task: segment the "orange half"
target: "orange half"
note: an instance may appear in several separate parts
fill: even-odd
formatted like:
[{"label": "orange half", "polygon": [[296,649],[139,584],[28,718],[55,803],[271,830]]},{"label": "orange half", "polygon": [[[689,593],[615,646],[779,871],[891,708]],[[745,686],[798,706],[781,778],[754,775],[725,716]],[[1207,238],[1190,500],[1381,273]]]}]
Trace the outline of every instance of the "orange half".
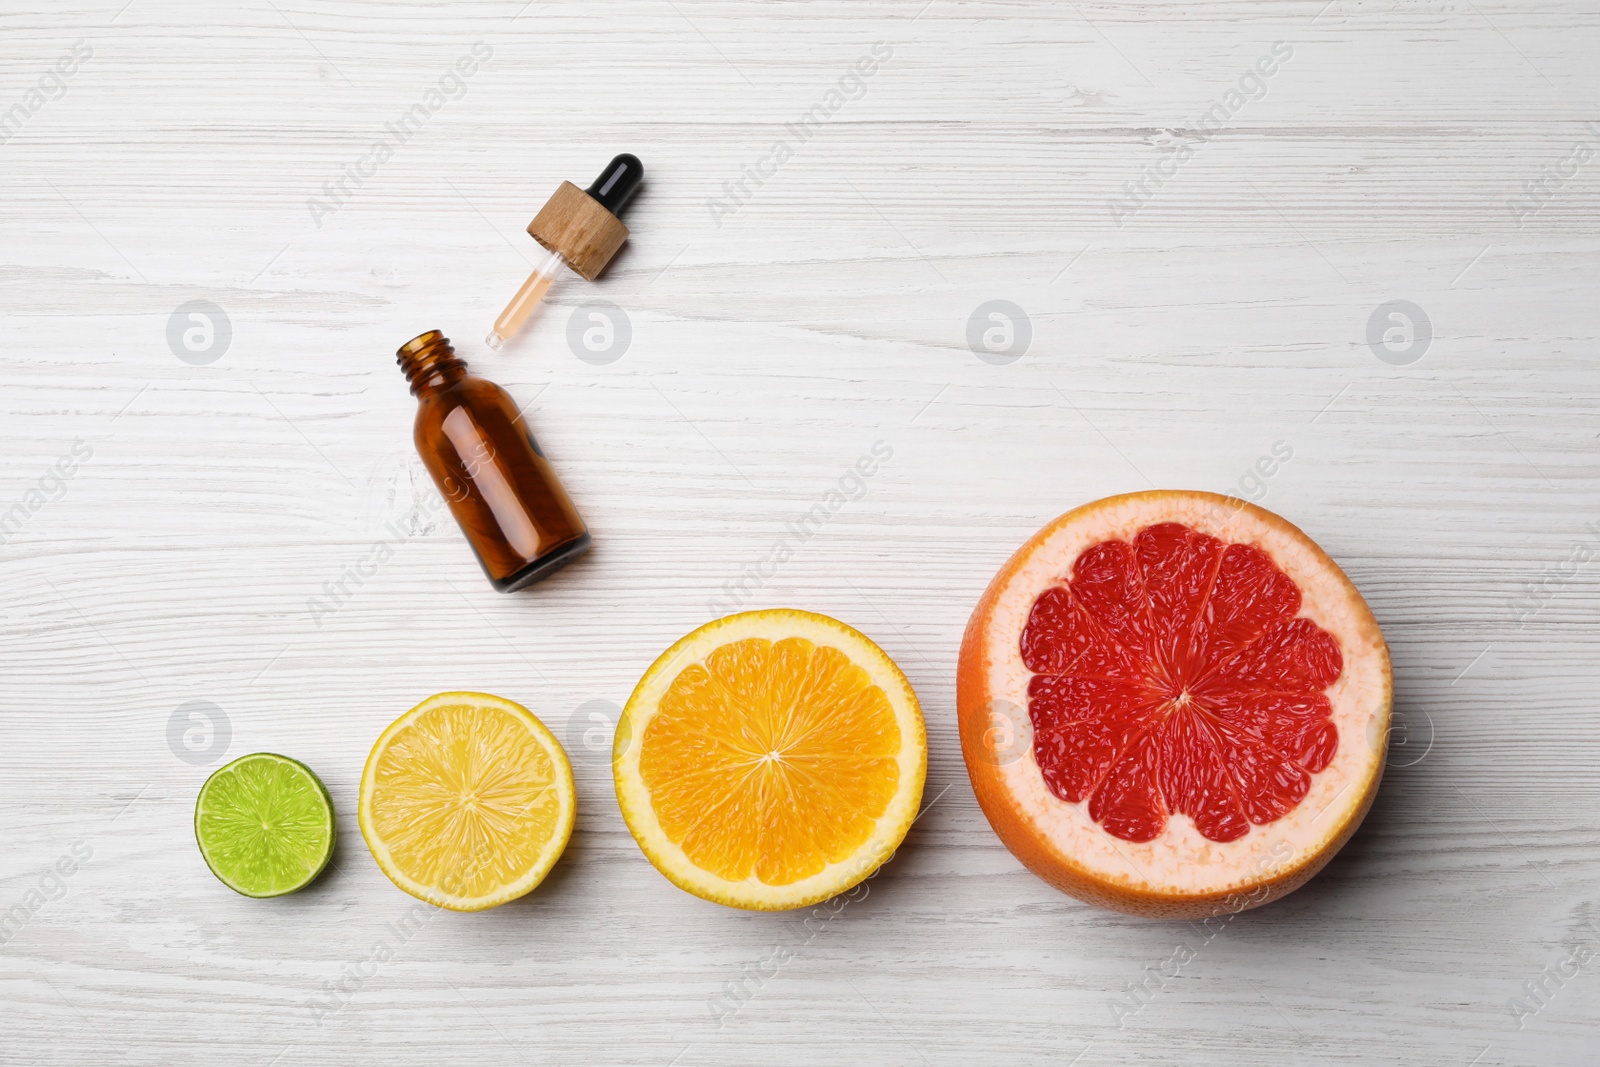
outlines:
[{"label": "orange half", "polygon": [[918,700],[900,669],[875,643],[837,620],[810,612],[777,609],[737,614],[702,626],[672,646],[647,670],[625,708],[616,733],[613,768],[621,813],[646,857],[674,884],[700,897],[730,906],[759,910],[796,909],[839,894],[871,875],[896,850],[916,815],[926,772],[926,737]]}]

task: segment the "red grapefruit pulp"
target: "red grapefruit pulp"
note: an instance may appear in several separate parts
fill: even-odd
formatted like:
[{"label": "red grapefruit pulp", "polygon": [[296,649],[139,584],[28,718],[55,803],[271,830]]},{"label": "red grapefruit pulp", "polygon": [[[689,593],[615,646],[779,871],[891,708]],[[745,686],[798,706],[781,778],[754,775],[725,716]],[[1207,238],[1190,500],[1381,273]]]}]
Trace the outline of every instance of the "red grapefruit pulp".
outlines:
[{"label": "red grapefruit pulp", "polygon": [[1371,612],[1337,566],[1298,529],[1260,508],[1211,493],[1157,492],[1116,497],[1080,508],[1046,527],[1004,567],[979,603],[963,644],[957,687],[964,752],[980,803],[1003,840],[1032,869],[1067,892],[1120,910],[1177,916],[1262,903],[1303,883],[1337,851],[1364,815],[1381,775],[1391,690],[1387,652]]}]

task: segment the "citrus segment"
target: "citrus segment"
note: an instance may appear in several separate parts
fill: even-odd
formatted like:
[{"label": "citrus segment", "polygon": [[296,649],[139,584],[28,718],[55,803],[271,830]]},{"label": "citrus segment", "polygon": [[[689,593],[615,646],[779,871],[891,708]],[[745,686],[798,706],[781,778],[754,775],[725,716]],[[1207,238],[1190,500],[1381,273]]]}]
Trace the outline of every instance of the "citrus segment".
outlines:
[{"label": "citrus segment", "polygon": [[[1076,896],[1123,910],[1164,915],[1200,915],[1245,898],[1251,907],[1300,885],[1327,861],[1361,821],[1381,776],[1392,689],[1387,651],[1372,614],[1337,566],[1304,534],[1278,517],[1244,502],[1207,493],[1153,492],[1109,498],[1065,515],[1041,531],[1004,566],[975,610],[963,644],[957,684],[963,748],[980,803],[1007,845],[1041,876]],[[996,723],[1026,738],[996,749]]]},{"label": "citrus segment", "polygon": [[674,645],[648,670],[625,709],[617,734],[614,769],[622,812],[642,850],[667,877],[690,892],[729,905],[761,909],[800,907],[846,890],[873,872],[898,845],[915,814],[925,773],[925,735],[916,696],[892,660],[862,634],[824,615],[776,609],[733,616],[706,625]]},{"label": "citrus segment", "polygon": [[531,712],[512,701],[482,693],[455,692],[433,695],[390,725],[375,743],[362,776],[359,816],[362,832],[378,865],[403,891],[450,910],[471,911],[492,907],[525,894],[541,882],[566,846],[575,817],[575,791],[568,759],[555,738]]},{"label": "citrus segment", "polygon": [[283,895],[301,889],[317,877],[331,858],[336,833],[331,801],[321,781],[305,765],[277,754],[257,753],[236,759],[213,773],[203,785],[196,800],[195,833],[202,856],[217,878],[242,895],[260,898]]}]

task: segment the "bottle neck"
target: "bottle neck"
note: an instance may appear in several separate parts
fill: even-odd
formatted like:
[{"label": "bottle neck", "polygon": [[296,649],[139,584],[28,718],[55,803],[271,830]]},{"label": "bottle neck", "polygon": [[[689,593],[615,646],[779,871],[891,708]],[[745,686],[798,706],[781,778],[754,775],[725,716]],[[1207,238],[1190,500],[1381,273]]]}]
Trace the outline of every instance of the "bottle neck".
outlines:
[{"label": "bottle neck", "polygon": [[468,375],[466,364],[457,357],[448,339],[439,331],[433,330],[411,339],[397,351],[396,362],[409,381],[411,393],[421,399],[441,391],[462,380]]}]

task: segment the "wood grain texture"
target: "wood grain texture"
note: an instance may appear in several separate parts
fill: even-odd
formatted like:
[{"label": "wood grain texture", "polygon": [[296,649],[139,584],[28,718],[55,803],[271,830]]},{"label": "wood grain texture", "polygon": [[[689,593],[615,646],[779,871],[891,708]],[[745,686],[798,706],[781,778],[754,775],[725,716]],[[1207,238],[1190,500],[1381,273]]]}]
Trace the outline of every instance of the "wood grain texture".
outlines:
[{"label": "wood grain texture", "polygon": [[[7,0],[0,9],[0,116],[84,41],[92,53],[0,143],[1,512],[38,498],[0,548],[4,776],[0,776],[0,909],[44,901],[0,948],[0,1062],[20,1064],[988,1064],[1585,1064],[1594,1060],[1600,1003],[1592,962],[1561,978],[1574,951],[1600,952],[1596,795],[1600,787],[1600,563],[1587,561],[1600,511],[1596,265],[1600,156],[1600,9],[1576,0],[1105,2],[474,2]],[[1053,892],[1004,851],[976,808],[954,733],[954,662],[965,617],[998,564],[1043,522],[1085,500],[1151,485],[1244,491],[1303,527],[1348,569],[1388,633],[1406,736],[1363,831],[1309,887],[1214,931],[1099,912]],[[718,598],[877,441],[894,454],[832,521],[739,605],[808,607],[859,626],[903,664],[929,715],[931,804],[865,899],[829,919],[733,913],[677,892],[637,853],[585,734],[668,643],[718,612]],[[361,760],[382,726],[434,690],[485,688],[533,707],[577,755],[581,815],[569,852],[537,894],[489,914],[430,918],[375,974],[357,974],[410,905],[365,854],[353,816]],[[495,596],[421,482],[395,346],[434,326],[516,396],[596,535],[592,556],[521,596]],[[323,775],[342,817],[336,867],[302,895],[263,903],[235,897],[211,878],[190,839],[194,792],[220,759],[168,744],[171,716],[196,700],[227,717],[226,754],[283,750]],[[539,250],[521,229],[560,180],[584,181],[618,150],[638,153],[649,176],[626,221],[634,235],[597,284],[561,283],[531,330],[498,357],[476,344]],[[1367,344],[1369,318],[1392,299],[1424,309],[1433,338],[1421,360],[1391,366]],[[193,299],[223,308],[233,336],[221,359],[192,366],[168,346],[169,317]],[[968,318],[997,298],[1024,309],[1032,338],[1022,358],[997,366],[968,347]],[[618,306],[632,330],[623,356],[602,366],[568,348],[596,299]],[[394,553],[330,613],[314,601],[387,540]],[[433,91],[443,102],[379,163],[373,146]],[[803,139],[791,127],[837,89],[840,106]],[[311,207],[350,167],[362,178],[328,212]],[[1281,441],[1294,456],[1257,485],[1249,472]],[[448,75],[479,41],[493,53],[455,88]],[[46,873],[78,843],[93,857],[58,883]],[[878,41],[891,52],[859,85],[844,79]],[[344,978],[339,1011],[311,1007]],[[1280,41],[1293,55],[1253,77]]]}]

